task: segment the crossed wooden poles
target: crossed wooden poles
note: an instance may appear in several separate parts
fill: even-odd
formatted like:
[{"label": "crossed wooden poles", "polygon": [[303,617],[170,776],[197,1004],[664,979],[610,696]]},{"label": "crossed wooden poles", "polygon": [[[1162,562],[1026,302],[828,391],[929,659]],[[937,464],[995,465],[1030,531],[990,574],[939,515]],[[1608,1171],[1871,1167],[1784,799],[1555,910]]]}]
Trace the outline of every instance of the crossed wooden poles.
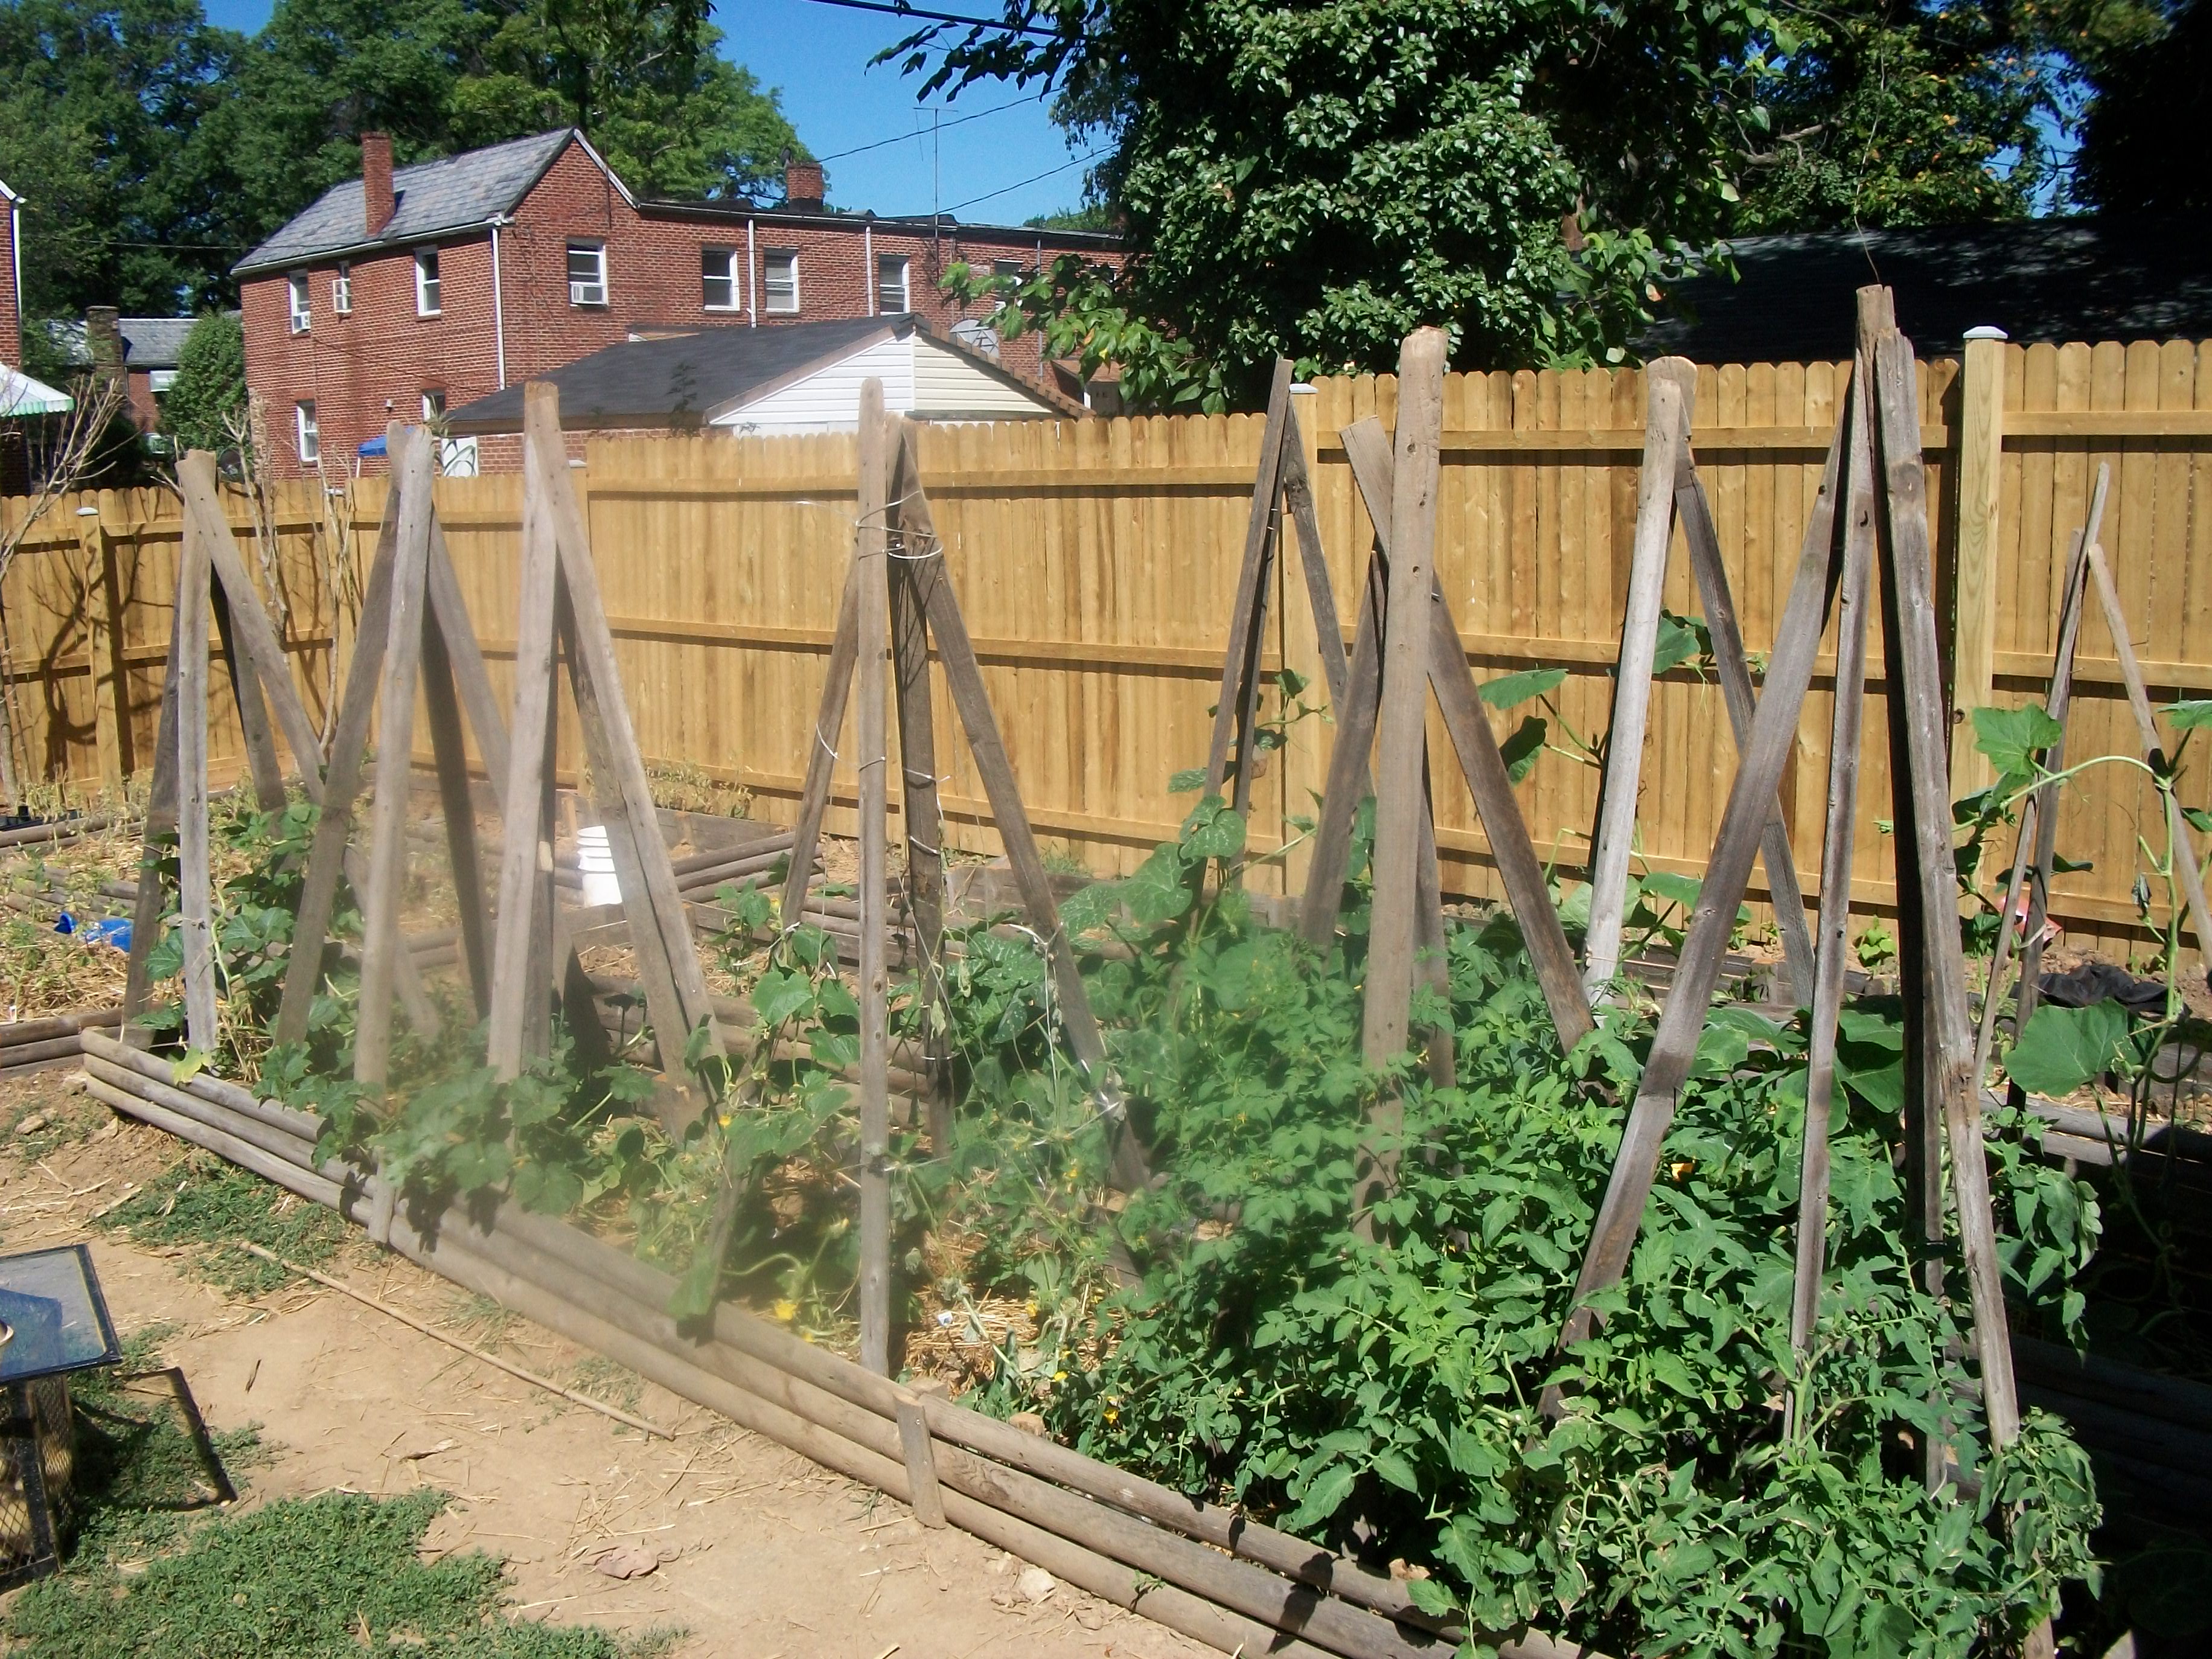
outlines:
[{"label": "crossed wooden poles", "polygon": [[[1585,981],[1592,997],[1601,995],[1620,971],[1623,920],[1663,589],[1674,528],[1679,522],[1690,553],[1693,575],[1706,616],[1713,657],[1735,741],[1741,751],[1748,738],[1756,699],[1710,503],[1691,446],[1696,389],[1694,364],[1677,356],[1658,359],[1646,367],[1647,424],[1630,576],[1598,820],[1589,869],[1592,895],[1585,943]],[[1759,846],[1795,999],[1801,1006],[1810,1001],[1817,969],[1787,826],[1777,800],[1762,830]]]},{"label": "crossed wooden poles", "polygon": [[[861,1197],[860,1310],[862,1364],[882,1373],[889,1370],[890,1229],[888,1085],[888,690],[895,693],[906,841],[906,884],[926,997],[941,996],[944,871],[929,667],[933,646],[982,783],[1031,928],[1042,940],[1068,1045],[1085,1073],[1108,1135],[1115,1180],[1127,1191],[1140,1188],[1149,1174],[1066,938],[933,522],[909,425],[884,410],[880,381],[864,383],[859,417],[859,483],[854,555],[845,581],[795,828],[781,908],[787,925],[800,916],[830,797],[836,744],[854,694],[860,841],[860,939]],[[943,1148],[951,1127],[940,1099],[932,1105],[932,1138]]]},{"label": "crossed wooden poles", "polygon": [[[150,996],[149,955],[158,934],[164,898],[160,878],[163,841],[174,835],[179,854],[179,910],[188,1043],[207,1053],[218,1039],[209,836],[207,750],[209,647],[208,618],[212,609],[240,720],[257,805],[273,811],[285,804],[285,781],[274,735],[280,732],[310,800],[326,799],[321,744],[295,687],[283,645],[238,551],[221,501],[213,454],[195,450],[179,462],[178,478],[185,508],[182,541],[123,1010],[132,1041],[147,1041],[138,1021]],[[437,1019],[409,958],[397,963],[398,987],[413,1017],[434,1030]],[[359,879],[362,866],[352,860],[348,867]]]},{"label": "crossed wooden poles", "polygon": [[[2076,647],[2092,580],[2114,646],[2144,762],[2161,774],[2169,769],[2124,611],[2100,537],[2109,488],[2109,466],[2100,465],[2084,526],[2073,536],[2061,600],[2060,623],[2045,712],[2060,726],[2060,734],[2039,757],[2046,774],[2063,772]],[[2022,803],[2014,859],[2008,878],[1974,1053],[1972,1079],[1978,1093],[1986,1075],[2001,1003],[2000,982],[2010,963],[2013,932],[2024,890],[2029,903],[2021,927],[2021,962],[2013,1025],[2016,1039],[2039,1001],[2039,978],[2056,850],[2057,783],[2048,781]],[[2174,872],[2203,960],[2212,964],[2212,909],[2209,911],[2194,841],[2179,805],[2169,795],[2166,806]]]}]

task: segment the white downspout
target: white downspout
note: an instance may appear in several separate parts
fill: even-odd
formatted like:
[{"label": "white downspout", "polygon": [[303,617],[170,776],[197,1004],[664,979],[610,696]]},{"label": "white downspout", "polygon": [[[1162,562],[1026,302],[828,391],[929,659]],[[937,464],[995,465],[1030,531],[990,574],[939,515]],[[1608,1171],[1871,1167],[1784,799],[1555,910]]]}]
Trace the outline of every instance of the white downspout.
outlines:
[{"label": "white downspout", "polygon": [[868,315],[872,318],[877,315],[878,296],[874,260],[872,251],[872,222],[864,222],[864,248],[863,271],[868,298]]},{"label": "white downspout", "polygon": [[748,272],[747,276],[747,305],[749,325],[757,327],[757,288],[759,276],[755,241],[755,222],[750,216],[747,222]]},{"label": "white downspout", "polygon": [[501,220],[495,216],[490,222],[490,240],[493,286],[495,362],[497,388],[503,391],[508,382],[504,351],[503,306],[500,239]]}]

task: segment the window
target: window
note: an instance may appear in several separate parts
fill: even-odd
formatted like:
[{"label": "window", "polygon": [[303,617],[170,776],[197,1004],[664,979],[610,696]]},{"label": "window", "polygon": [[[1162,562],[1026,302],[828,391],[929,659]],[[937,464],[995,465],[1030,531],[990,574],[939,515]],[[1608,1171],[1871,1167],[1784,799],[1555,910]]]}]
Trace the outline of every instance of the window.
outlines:
[{"label": "window", "polygon": [[880,314],[896,314],[910,311],[908,290],[908,259],[902,256],[879,256],[877,260],[877,308]]},{"label": "window", "polygon": [[289,284],[289,324],[291,333],[297,334],[307,331],[311,325],[311,311],[308,274],[305,272],[295,272],[291,275]]},{"label": "window", "polygon": [[442,313],[438,250],[434,248],[417,250],[415,258],[416,295],[418,317],[434,317]]},{"label": "window", "polygon": [[311,400],[295,404],[295,434],[298,459],[304,465],[315,465],[319,459],[319,441],[315,404]]},{"label": "window", "polygon": [[736,267],[737,255],[733,250],[708,248],[702,251],[701,261],[703,308],[709,310],[736,310],[739,302],[739,283]]},{"label": "window", "polygon": [[477,437],[469,436],[459,438],[447,438],[441,441],[439,454],[440,469],[443,476],[450,477],[472,477],[479,476],[479,460]]},{"label": "window", "polygon": [[[1001,281],[1010,278],[1019,278],[1023,269],[1020,260],[1009,258],[1000,258],[993,260],[992,270],[994,278]],[[1001,311],[1011,302],[1003,296],[995,301],[994,311]]]},{"label": "window", "polygon": [[446,413],[446,393],[441,390],[428,390],[422,392],[421,398],[422,422],[427,426],[435,427],[442,422]]},{"label": "window", "polygon": [[574,307],[603,307],[608,303],[605,244],[571,241],[567,246],[567,270],[569,302]]},{"label": "window", "polygon": [[334,313],[346,316],[351,312],[350,268],[349,264],[340,263],[332,281],[331,292],[331,302]]},{"label": "window", "polygon": [[799,256],[795,251],[769,251],[764,255],[763,280],[766,310],[771,313],[797,313],[800,309]]},{"label": "window", "polygon": [[157,368],[149,371],[149,389],[157,396],[164,394],[173,387],[178,377],[179,370],[167,368]]}]

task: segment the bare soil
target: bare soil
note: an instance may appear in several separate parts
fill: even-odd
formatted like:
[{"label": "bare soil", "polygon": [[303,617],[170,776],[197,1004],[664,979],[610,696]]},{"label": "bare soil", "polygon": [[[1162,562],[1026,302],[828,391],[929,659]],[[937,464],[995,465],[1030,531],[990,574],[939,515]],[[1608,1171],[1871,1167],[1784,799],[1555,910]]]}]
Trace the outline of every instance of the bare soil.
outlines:
[{"label": "bare soil", "polygon": [[[1179,1659],[1212,1650],[1061,1583],[1035,1601],[1017,1587],[1025,1565],[956,1529],[924,1529],[905,1506],[748,1433],[360,1239],[327,1268],[335,1276],[541,1374],[586,1389],[675,1432],[658,1440],[520,1382],[333,1291],[301,1280],[259,1299],[229,1298],[191,1274],[189,1250],[150,1250],[89,1224],[97,1213],[158,1180],[184,1153],[181,1142],[117,1116],[74,1091],[65,1073],[0,1085],[0,1124],[36,1109],[50,1127],[0,1143],[0,1249],[88,1240],[118,1331],[160,1330],[161,1363],[179,1365],[212,1430],[258,1425],[268,1461],[234,1474],[242,1507],[338,1488],[381,1494],[434,1486],[455,1499],[428,1537],[438,1552],[482,1549],[507,1564],[512,1610],[520,1616],[635,1632],[682,1626],[684,1658],[851,1656],[854,1659],[964,1659],[983,1654]],[[596,1564],[617,1548],[649,1553],[658,1565],[643,1577],[610,1577]]]}]

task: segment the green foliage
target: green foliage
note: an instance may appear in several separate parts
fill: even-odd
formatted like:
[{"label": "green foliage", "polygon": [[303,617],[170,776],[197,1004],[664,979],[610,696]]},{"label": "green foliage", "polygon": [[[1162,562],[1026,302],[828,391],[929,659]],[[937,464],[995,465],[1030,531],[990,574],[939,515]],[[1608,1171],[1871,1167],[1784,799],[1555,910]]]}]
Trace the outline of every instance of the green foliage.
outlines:
[{"label": "green foliage", "polygon": [[478,1551],[442,1554],[427,1564],[417,1553],[430,1523],[449,1501],[442,1493],[423,1490],[389,1500],[348,1492],[281,1501],[246,1514],[210,1520],[187,1533],[181,1547],[125,1571],[111,1560],[28,1588],[9,1613],[9,1631],[25,1659],[118,1659],[158,1651],[228,1659],[280,1652],[295,1659],[353,1659],[364,1647],[462,1659],[640,1659],[670,1645],[665,1635],[630,1641],[593,1629],[514,1619],[501,1613],[501,1564]]},{"label": "green foliage", "polygon": [[776,184],[785,149],[805,152],[774,94],[717,52],[722,39],[696,0],[283,0],[252,39],[208,24],[198,0],[0,0],[0,153],[8,182],[30,199],[24,234],[26,314],[74,317],[92,303],[162,316],[230,297],[229,266],[326,188],[359,175],[359,135],[389,131],[402,165],[571,123],[583,126],[627,185],[642,195],[738,194]]},{"label": "green foliage", "polygon": [[[1528,1621],[1608,1650],[1767,1655],[1789,1638],[1942,1652],[2018,1632],[2067,1577],[2087,1575],[2094,1500],[2082,1455],[2045,1418],[1993,1468],[1979,1508],[1925,1495],[1905,1441],[1934,1427],[1928,1401],[1959,1383],[1951,1311],[1915,1284],[1895,1152],[1894,1086],[1902,1044],[1894,1010],[1858,1009],[1845,1024],[1829,1279],[1814,1353],[1801,1366],[1787,1340],[1805,1033],[1740,1011],[1717,1012],[1699,1051],[1626,1284],[1597,1299],[1608,1323],[1565,1361],[1551,1352],[1620,1132],[1615,1097],[1633,1091],[1650,1030],[1620,1012],[1571,1055],[1561,1055],[1510,922],[1452,932],[1449,956],[1458,1076],[1436,1089],[1404,1061],[1380,1073],[1361,1064],[1358,931],[1325,971],[1294,938],[1254,927],[1238,898],[1140,925],[1126,897],[1135,877],[1066,920],[1112,927],[1133,956],[1097,963],[1090,981],[1117,1068],[1139,1104],[1165,1182],[1129,1204],[1121,1232],[1152,1263],[1140,1285],[1107,1300],[1096,1318],[1098,1362],[1027,1391],[1071,1444],[1329,1544],[1427,1564],[1423,1603],[1503,1631]],[[2075,1182],[2001,1158],[1997,1167],[2015,1296],[2054,1298],[2094,1243],[2096,1213]],[[1396,1189],[1374,1207],[1375,1243],[1352,1226],[1353,1170],[1376,1136],[1399,1152]],[[1378,1131],[1370,1109],[1386,1086],[1403,1103],[1402,1131]],[[1650,901],[1687,908],[1696,884],[1649,878]],[[1565,1386],[1571,1408],[1555,1426],[1536,1410],[1547,1382]],[[1794,1409],[1788,1431],[1769,1402],[1778,1379]],[[2035,1517],[2008,1522],[2007,1493]]]},{"label": "green foliage", "polygon": [[301,1267],[319,1267],[328,1262],[351,1231],[343,1218],[323,1206],[294,1196],[211,1153],[193,1152],[96,1222],[100,1227],[123,1232],[139,1243],[191,1246],[194,1270],[234,1295],[258,1296],[283,1285],[289,1276],[285,1271],[240,1247],[246,1243],[258,1245]]},{"label": "green foliage", "polygon": [[1742,232],[1799,232],[1868,226],[1915,226],[2025,216],[2051,179],[2055,160],[2051,136],[2060,100],[2057,62],[2034,51],[2038,7],[2005,4],[1902,8],[1858,1],[1837,6],[1777,8],[1743,61],[1739,97],[1748,108],[1732,173],[1743,198],[1735,222]]},{"label": "green foliage", "polygon": [[2044,752],[2063,736],[2063,727],[2049,715],[2039,702],[2031,702],[2014,708],[1978,708],[1971,711],[1978,750],[1989,758],[2002,778],[2010,781],[2032,781],[2038,772]]},{"label": "green foliage", "polygon": [[233,427],[243,423],[246,394],[244,340],[240,319],[228,313],[204,313],[188,333],[179,355],[177,377],[161,404],[162,428],[183,448],[219,451],[234,444]]},{"label": "green foliage", "polygon": [[2197,0],[2080,0],[2059,11],[2077,35],[2073,49],[2091,91],[2074,166],[2073,194],[2085,204],[2114,214],[2193,212],[2212,206],[2212,190],[2203,167],[2175,164],[2176,159],[2193,153],[2202,131],[2203,88],[2212,82],[2212,8]]},{"label": "green foliage", "polygon": [[2074,1009],[2045,1003],[2037,1008],[2005,1060],[2007,1071],[2015,1083],[2030,1093],[2058,1097],[2068,1096],[2112,1069],[2130,1052],[2130,1023],[2125,1009],[2116,1002],[2102,1001]]}]

